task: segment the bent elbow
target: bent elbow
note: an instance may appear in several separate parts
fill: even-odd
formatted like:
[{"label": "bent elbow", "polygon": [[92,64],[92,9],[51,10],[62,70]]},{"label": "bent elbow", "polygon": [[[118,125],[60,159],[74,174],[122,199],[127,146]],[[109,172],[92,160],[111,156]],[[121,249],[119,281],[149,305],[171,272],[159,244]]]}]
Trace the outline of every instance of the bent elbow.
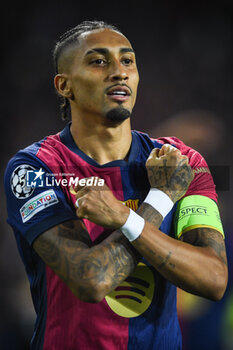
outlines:
[{"label": "bent elbow", "polygon": [[212,287],[211,299],[214,301],[220,301],[223,297],[225,293],[227,287],[228,281],[228,272],[227,267],[222,265],[222,268],[220,273],[215,272],[214,284]]},{"label": "bent elbow", "polygon": [[102,301],[107,293],[105,293],[105,288],[101,284],[93,285],[81,285],[79,284],[70,288],[73,293],[79,300],[90,303],[98,303]]},{"label": "bent elbow", "polygon": [[77,296],[79,300],[90,303],[96,304],[100,302],[104,299],[104,296],[102,295],[100,295],[96,293],[92,293],[90,294],[89,294],[84,297]]},{"label": "bent elbow", "polygon": [[95,303],[95,304],[100,302],[104,299],[105,295],[105,294],[101,288],[97,287],[95,288],[93,288],[91,292],[87,293],[83,300],[81,301],[85,301],[91,303]]},{"label": "bent elbow", "polygon": [[94,291],[85,290],[87,289],[83,288],[82,291],[80,291],[80,287],[78,290],[74,288],[71,289],[71,290],[74,295],[81,301],[87,302],[90,303],[99,303],[105,297],[101,295],[100,295],[93,290]]},{"label": "bent elbow", "polygon": [[216,289],[214,292],[213,290],[209,298],[209,299],[213,301],[217,301],[216,302],[221,300],[223,298],[226,288],[218,288],[220,289]]},{"label": "bent elbow", "polygon": [[91,301],[90,302],[94,303],[98,303],[102,301],[109,292],[109,287],[104,283],[99,283],[95,285],[94,285],[92,289],[91,297]]},{"label": "bent elbow", "polygon": [[214,289],[213,294],[211,299],[214,301],[220,301],[223,297],[225,293],[227,285],[227,280],[226,282],[221,284],[219,282],[219,285]]}]

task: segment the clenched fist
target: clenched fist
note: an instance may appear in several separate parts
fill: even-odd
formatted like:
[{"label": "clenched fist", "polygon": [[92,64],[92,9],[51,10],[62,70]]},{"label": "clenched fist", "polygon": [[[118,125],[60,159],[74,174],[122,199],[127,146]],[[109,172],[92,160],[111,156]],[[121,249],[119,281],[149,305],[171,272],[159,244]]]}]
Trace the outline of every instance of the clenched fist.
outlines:
[{"label": "clenched fist", "polygon": [[72,193],[75,194],[78,203],[76,213],[79,218],[87,219],[101,226],[108,228],[116,229],[122,226],[125,222],[129,214],[129,208],[124,205],[118,200],[116,198],[106,184],[100,187],[96,186],[78,186],[74,189],[72,189]]},{"label": "clenched fist", "polygon": [[168,144],[164,144],[161,149],[155,148],[152,150],[146,162],[146,165],[148,176],[149,181],[152,188],[156,188],[166,193],[171,199],[174,203],[180,199],[186,192],[190,184],[194,177],[194,174],[189,164],[187,156],[182,155],[180,151],[174,147]]}]

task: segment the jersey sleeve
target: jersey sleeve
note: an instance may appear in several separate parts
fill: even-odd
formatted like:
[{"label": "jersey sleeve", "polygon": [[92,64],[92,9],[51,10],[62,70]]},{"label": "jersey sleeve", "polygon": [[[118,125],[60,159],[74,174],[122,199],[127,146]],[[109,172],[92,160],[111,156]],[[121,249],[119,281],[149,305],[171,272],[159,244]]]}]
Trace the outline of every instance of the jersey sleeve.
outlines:
[{"label": "jersey sleeve", "polygon": [[164,137],[157,140],[163,144],[168,143],[174,146],[180,150],[182,154],[187,156],[189,159],[189,163],[195,175],[184,197],[192,195],[200,195],[205,196],[213,200],[217,203],[217,195],[215,186],[212,175],[206,162],[202,155],[190,147],[184,144],[182,141],[175,137]]},{"label": "jersey sleeve", "polygon": [[224,233],[217,205],[217,195],[213,179],[205,159],[195,150],[187,146],[181,141],[174,137],[168,137],[159,139],[160,142],[164,143],[168,143],[179,149],[183,155],[186,155],[189,159],[189,163],[195,175],[185,195],[177,202],[174,218],[174,223],[175,237],[180,238],[184,233],[196,228],[211,228],[220,232],[224,238]]},{"label": "jersey sleeve", "polygon": [[[28,242],[31,245],[37,236],[52,227],[65,221],[77,219],[75,211],[68,201],[65,194],[60,187],[50,183],[45,184],[38,180],[43,179],[43,174],[51,172],[45,164],[37,158],[26,154],[21,154],[20,153],[11,159],[6,169],[4,179],[4,184],[7,201],[7,206],[8,216],[7,221],[11,226],[15,232],[20,233]],[[35,181],[34,186],[28,186],[28,175],[33,175]]]}]

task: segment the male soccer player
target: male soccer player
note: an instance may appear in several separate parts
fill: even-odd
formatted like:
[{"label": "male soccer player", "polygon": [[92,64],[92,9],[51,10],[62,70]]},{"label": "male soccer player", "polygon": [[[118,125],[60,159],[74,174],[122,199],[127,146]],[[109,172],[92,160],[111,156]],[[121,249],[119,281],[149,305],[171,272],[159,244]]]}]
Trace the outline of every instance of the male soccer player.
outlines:
[{"label": "male soccer player", "polygon": [[176,286],[195,294],[217,301],[223,296],[227,282],[227,267],[222,225],[217,206],[217,197],[214,184],[206,163],[201,155],[174,137],[152,139],[146,134],[131,130],[130,119],[135,102],[139,77],[133,48],[127,38],[116,28],[103,22],[87,21],[64,34],[55,46],[54,56],[56,68],[55,87],[64,100],[64,107],[70,107],[72,121],[58,134],[50,136],[18,152],[9,162],[5,176],[5,185],[8,209],[8,222],[13,228],[21,256],[29,278],[37,318],[31,347],[35,350],[100,350],[151,349],[170,350],[181,349],[181,338],[176,309]]}]

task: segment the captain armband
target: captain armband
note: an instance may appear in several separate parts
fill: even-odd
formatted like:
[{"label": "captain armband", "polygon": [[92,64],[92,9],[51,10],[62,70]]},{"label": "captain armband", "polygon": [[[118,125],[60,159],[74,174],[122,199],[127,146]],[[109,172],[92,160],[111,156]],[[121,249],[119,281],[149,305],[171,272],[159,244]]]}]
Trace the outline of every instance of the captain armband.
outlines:
[{"label": "captain armband", "polygon": [[207,227],[212,228],[220,232],[224,238],[224,233],[222,224],[217,204],[211,199],[207,197],[199,195],[192,195],[184,198],[179,201],[178,204],[175,215],[175,235],[177,239],[184,233],[188,231],[196,228]]}]

